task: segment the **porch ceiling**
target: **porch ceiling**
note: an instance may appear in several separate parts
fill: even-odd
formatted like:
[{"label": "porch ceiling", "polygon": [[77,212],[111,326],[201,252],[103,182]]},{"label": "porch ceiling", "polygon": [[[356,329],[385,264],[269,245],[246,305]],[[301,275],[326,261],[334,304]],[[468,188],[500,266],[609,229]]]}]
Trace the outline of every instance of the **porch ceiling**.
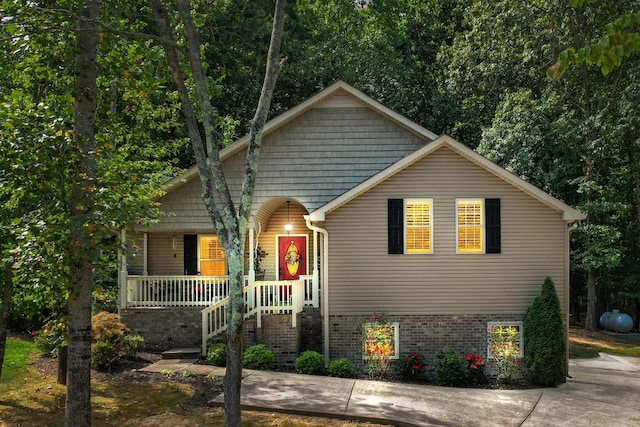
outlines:
[{"label": "porch ceiling", "polygon": [[262,204],[262,205],[254,215],[254,220],[255,230],[258,232],[266,232],[268,228],[269,220],[276,210],[286,206],[286,201],[291,201],[291,207],[298,206],[302,206],[306,211],[306,208],[299,202],[292,198],[282,197],[278,197],[270,200]]}]

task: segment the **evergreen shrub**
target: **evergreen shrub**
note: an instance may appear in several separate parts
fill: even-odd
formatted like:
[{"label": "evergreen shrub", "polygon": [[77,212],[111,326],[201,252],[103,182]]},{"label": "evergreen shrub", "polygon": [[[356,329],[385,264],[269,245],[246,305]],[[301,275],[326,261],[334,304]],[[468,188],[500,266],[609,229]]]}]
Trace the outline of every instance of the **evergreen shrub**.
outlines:
[{"label": "evergreen shrub", "polygon": [[243,356],[243,366],[244,368],[260,370],[272,370],[275,365],[275,357],[272,351],[262,344],[256,344],[246,349]]},{"label": "evergreen shrub", "polygon": [[559,299],[557,295],[554,283],[550,277],[546,277],[540,293],[529,307],[523,321],[524,359],[533,383],[544,386],[555,386],[566,381],[565,365],[566,361],[566,348],[565,335]]},{"label": "evergreen shrub", "polygon": [[357,375],[357,371],[352,362],[344,358],[340,358],[342,359],[337,359],[330,362],[328,367],[327,372],[330,376],[342,378],[355,378]]},{"label": "evergreen shrub", "polygon": [[297,357],[295,361],[295,368],[296,372],[301,374],[318,375],[323,375],[325,372],[325,365],[324,356],[319,353],[315,351],[307,350]]},{"label": "evergreen shrub", "polygon": [[440,351],[436,354],[435,365],[435,381],[437,385],[454,386],[459,386],[465,384],[467,381],[467,372],[468,368],[467,363],[458,352],[450,351]]}]

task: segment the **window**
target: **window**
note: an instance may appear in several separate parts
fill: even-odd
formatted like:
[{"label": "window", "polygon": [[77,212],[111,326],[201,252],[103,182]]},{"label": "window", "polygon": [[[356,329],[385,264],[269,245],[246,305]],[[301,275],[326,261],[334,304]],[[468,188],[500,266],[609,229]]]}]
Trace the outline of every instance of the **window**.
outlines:
[{"label": "window", "polygon": [[219,241],[217,236],[199,236],[199,250],[200,274],[212,276],[226,275],[226,261],[224,251]]},{"label": "window", "polygon": [[392,323],[365,323],[363,326],[364,330],[363,355],[363,359],[399,359],[399,322]]},{"label": "window", "polygon": [[457,253],[501,253],[501,248],[500,201],[500,199],[456,199],[456,219]]},{"label": "window", "polygon": [[484,253],[484,223],[483,200],[479,199],[458,199],[456,202],[457,206],[456,210],[457,224],[457,247],[458,253]]},{"label": "window", "polygon": [[492,359],[501,358],[499,359],[518,358],[523,358],[523,345],[522,322],[488,322],[487,333],[487,358]]},{"label": "window", "polygon": [[405,202],[405,215],[406,239],[405,241],[406,253],[432,253],[432,237],[433,233],[432,212],[432,200],[428,199],[407,199]]},{"label": "window", "polygon": [[417,253],[433,253],[433,216],[432,211],[433,199],[388,199],[388,254]]}]

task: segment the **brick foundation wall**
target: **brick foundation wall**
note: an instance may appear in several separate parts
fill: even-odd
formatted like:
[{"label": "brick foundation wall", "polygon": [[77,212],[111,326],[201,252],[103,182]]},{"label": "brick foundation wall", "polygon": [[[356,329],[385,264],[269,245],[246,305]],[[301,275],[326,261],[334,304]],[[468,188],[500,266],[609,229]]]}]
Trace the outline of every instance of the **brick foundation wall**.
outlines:
[{"label": "brick foundation wall", "polygon": [[[291,320],[291,315],[275,314],[262,315],[262,328],[256,328],[256,342],[263,344],[268,348],[272,350],[275,356],[277,367],[292,367],[299,353],[300,331],[299,327],[292,327]],[[300,315],[298,315],[297,324],[300,325]]]},{"label": "brick foundation wall", "polygon": [[322,354],[323,352],[323,336],[322,331],[323,325],[321,313],[319,308],[305,307],[301,313],[301,323],[300,321],[301,333],[299,351],[301,353],[308,350],[315,351]]},{"label": "brick foundation wall", "polygon": [[120,310],[121,321],[130,329],[132,335],[140,335],[144,338],[147,348],[153,351],[164,351],[169,349],[182,347],[195,348],[201,346],[201,333],[202,329],[201,308],[174,307],[176,308],[154,308],[124,309]]},{"label": "brick foundation wall", "polygon": [[[486,333],[487,323],[496,321],[509,322],[522,320],[523,315],[432,315],[396,316],[388,315],[388,322],[399,322],[399,353],[417,352],[426,357],[427,369],[433,372],[435,355],[439,351],[453,351],[479,353],[485,360],[487,353],[487,340]],[[330,359],[346,358],[352,362],[359,368],[363,368],[363,362],[361,354],[362,330],[362,325],[368,320],[368,316],[331,316],[329,320],[330,334]]]},{"label": "brick foundation wall", "polygon": [[[243,346],[245,350],[250,346],[256,344],[264,344],[275,353],[277,367],[293,367],[297,356],[303,351],[310,349],[322,352],[322,320],[318,309],[306,308],[303,312],[297,315],[297,327],[291,327],[291,315],[268,314],[262,316],[262,327],[258,329],[256,319],[247,319],[243,326]],[[121,320],[130,330],[132,334],[144,336],[146,348],[152,351],[164,351],[172,348],[201,346],[201,308],[179,308],[150,308],[124,309],[120,311]],[[214,338],[212,342],[226,342],[226,338],[223,334]],[[303,333],[308,334],[303,341],[302,337]]]}]

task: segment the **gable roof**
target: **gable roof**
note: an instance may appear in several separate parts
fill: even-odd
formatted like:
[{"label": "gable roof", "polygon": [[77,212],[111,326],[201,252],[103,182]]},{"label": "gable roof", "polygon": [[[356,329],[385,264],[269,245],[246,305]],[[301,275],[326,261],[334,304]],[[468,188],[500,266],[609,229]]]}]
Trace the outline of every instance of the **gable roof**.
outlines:
[{"label": "gable roof", "polygon": [[[422,127],[344,82],[340,80],[280,115],[268,121],[263,128],[263,138],[315,107],[335,96],[341,94],[349,95],[355,101],[375,111],[391,121],[428,141],[436,139],[438,135]],[[164,190],[168,191],[180,186],[198,175],[197,165],[193,165],[184,173],[169,180],[165,183]],[[219,152],[222,161],[247,148],[250,136],[247,134]]]},{"label": "gable roof", "polygon": [[441,148],[447,147],[456,153],[517,188],[555,210],[562,212],[563,221],[571,222],[586,219],[585,215],[573,208],[503,168],[447,135],[443,135],[407,156],[336,198],[310,213],[308,218],[312,221],[324,221],[327,214],[335,210],[389,178]]}]

